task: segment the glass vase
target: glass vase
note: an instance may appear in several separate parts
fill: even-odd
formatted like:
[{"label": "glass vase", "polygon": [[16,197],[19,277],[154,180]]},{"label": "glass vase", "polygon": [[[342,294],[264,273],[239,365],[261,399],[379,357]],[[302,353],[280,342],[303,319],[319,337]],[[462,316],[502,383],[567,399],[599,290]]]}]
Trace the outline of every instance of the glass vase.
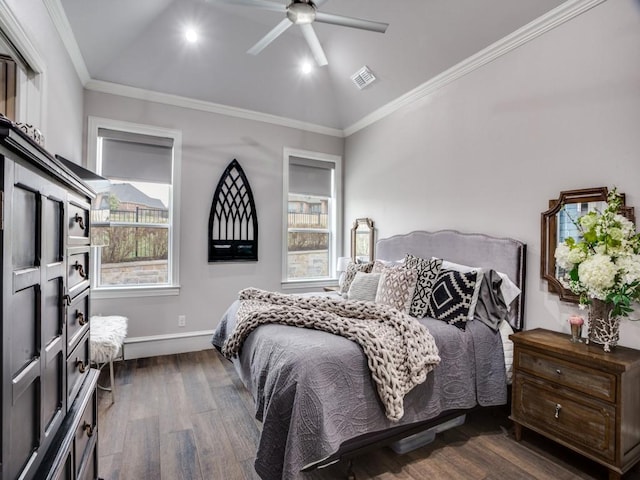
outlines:
[{"label": "glass vase", "polygon": [[602,345],[604,351],[608,352],[617,345],[619,338],[619,317],[612,316],[613,304],[596,299],[592,299],[589,305],[588,326],[588,332],[587,336],[589,344],[591,342]]}]

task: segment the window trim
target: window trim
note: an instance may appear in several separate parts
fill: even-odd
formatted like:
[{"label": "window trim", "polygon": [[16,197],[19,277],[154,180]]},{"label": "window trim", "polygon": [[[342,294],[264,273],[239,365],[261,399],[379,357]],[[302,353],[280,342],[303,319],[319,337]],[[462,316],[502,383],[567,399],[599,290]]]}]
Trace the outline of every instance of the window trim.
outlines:
[{"label": "window trim", "polygon": [[[282,241],[281,286],[284,290],[297,290],[303,288],[316,289],[320,287],[337,285],[336,260],[341,256],[342,244],[343,220],[342,216],[343,206],[342,183],[342,156],[285,147],[283,147],[283,172]],[[334,163],[334,180],[332,196],[335,200],[329,203],[333,220],[330,230],[335,234],[330,236],[330,252],[334,252],[330,257],[330,271],[329,278],[323,279],[308,279],[294,280],[288,279],[287,273],[288,263],[288,247],[287,243],[288,233],[288,224],[289,168],[289,160],[292,156]]]},{"label": "window trim", "polygon": [[[170,218],[171,224],[169,237],[171,257],[170,267],[170,279],[168,284],[159,285],[105,286],[96,286],[97,279],[95,274],[91,280],[91,285],[93,298],[118,298],[178,295],[180,290],[179,275],[180,235],[180,201],[182,136],[181,130],[134,123],[89,115],[87,133],[87,158],[88,168],[95,172],[98,171],[97,153],[98,137],[98,128],[104,128],[142,134],[172,138],[173,142],[172,191]],[[97,272],[98,255],[93,255],[93,271]]]}]

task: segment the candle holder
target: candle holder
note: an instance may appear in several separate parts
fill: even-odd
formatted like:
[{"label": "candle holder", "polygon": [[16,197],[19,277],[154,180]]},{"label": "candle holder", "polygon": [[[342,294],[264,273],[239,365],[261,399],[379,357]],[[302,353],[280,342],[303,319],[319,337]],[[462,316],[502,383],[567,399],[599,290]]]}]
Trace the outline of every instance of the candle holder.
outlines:
[{"label": "candle holder", "polygon": [[568,320],[571,328],[571,334],[570,341],[573,343],[582,343],[582,327],[584,323],[584,319],[580,316],[576,315],[572,315]]}]

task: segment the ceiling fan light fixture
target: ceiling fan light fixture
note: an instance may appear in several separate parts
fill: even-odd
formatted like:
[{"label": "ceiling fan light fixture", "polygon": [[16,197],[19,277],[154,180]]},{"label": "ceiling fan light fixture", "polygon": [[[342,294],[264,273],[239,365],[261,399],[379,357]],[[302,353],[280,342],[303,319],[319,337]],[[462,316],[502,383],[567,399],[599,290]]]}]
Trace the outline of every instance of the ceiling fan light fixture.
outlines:
[{"label": "ceiling fan light fixture", "polygon": [[287,8],[287,16],[290,21],[295,24],[310,24],[315,20],[316,14],[316,8],[314,3],[310,1],[298,0],[294,0]]}]

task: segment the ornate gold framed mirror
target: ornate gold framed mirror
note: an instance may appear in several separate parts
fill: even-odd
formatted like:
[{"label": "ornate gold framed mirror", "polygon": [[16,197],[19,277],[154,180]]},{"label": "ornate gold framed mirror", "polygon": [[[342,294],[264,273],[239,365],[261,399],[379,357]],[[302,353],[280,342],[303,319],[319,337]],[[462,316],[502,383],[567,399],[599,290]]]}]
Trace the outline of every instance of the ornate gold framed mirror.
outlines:
[{"label": "ornate gold framed mirror", "polygon": [[368,218],[359,218],[354,221],[351,231],[351,256],[354,262],[371,262],[374,258],[374,223],[372,219]]},{"label": "ornate gold framed mirror", "polygon": [[[595,209],[601,210],[606,202],[608,193],[607,187],[592,188],[573,190],[560,192],[560,198],[549,200],[549,209],[541,214],[541,278],[547,280],[548,291],[559,295],[561,300],[578,303],[579,297],[563,286],[559,279],[564,274],[556,264],[555,257],[556,246],[565,241],[566,238],[579,234],[575,223],[579,217]],[[627,207],[625,203],[625,195],[621,194],[623,205],[620,213],[635,222],[633,207]]]}]

